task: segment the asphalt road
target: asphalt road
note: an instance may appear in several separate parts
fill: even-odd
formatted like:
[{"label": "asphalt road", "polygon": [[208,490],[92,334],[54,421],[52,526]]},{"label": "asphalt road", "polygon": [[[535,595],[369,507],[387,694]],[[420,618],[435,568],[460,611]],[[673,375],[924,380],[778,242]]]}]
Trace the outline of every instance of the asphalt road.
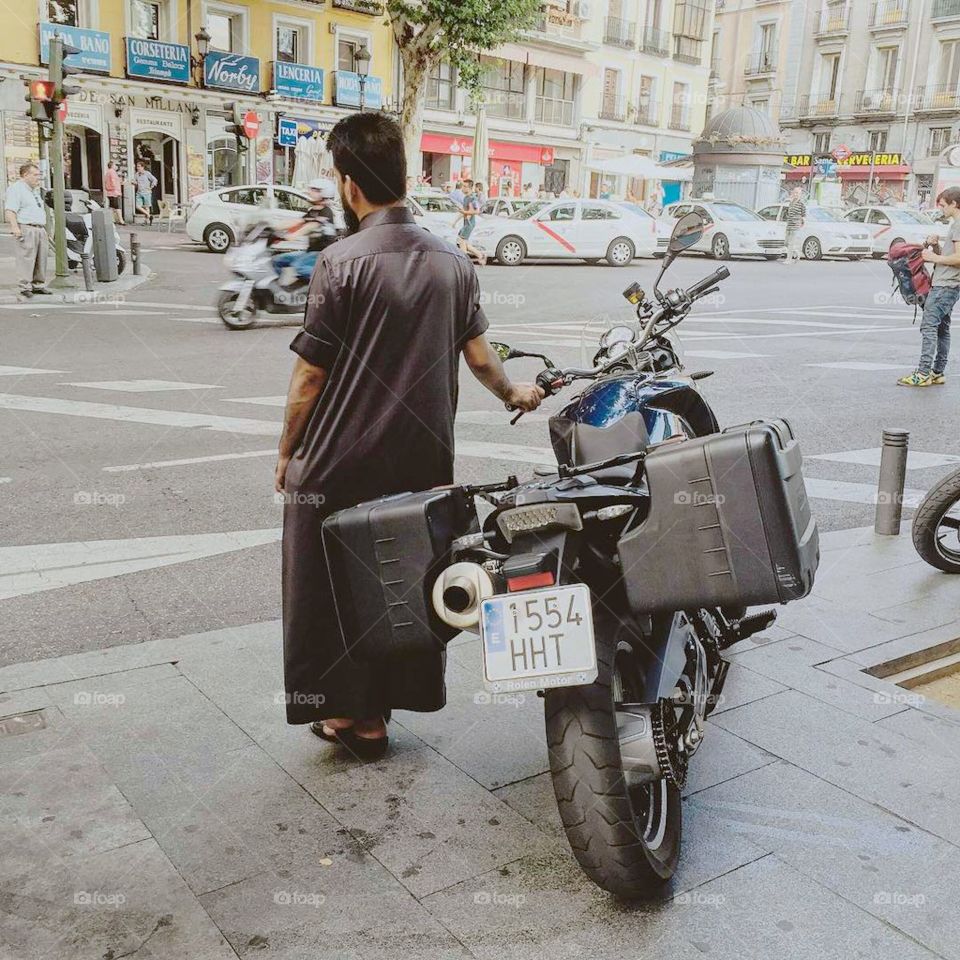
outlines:
[{"label": "asphalt road", "polygon": [[[144,234],[145,257],[160,275],[118,304],[0,306],[0,497],[3,501],[4,532],[0,553],[0,664],[277,618],[280,614],[278,529],[282,515],[271,486],[274,450],[292,356],[287,349],[295,327],[276,323],[240,333],[224,330],[212,312],[218,282],[227,275],[219,258],[164,236]],[[890,273],[883,262],[785,264],[735,261],[720,296],[699,306],[680,330],[689,368],[717,371],[701,385],[724,425],[783,415],[793,422],[807,457],[805,472],[822,529],[871,524],[880,435],[883,428],[908,427],[913,453],[907,489],[924,491],[960,458],[957,418],[960,378],[950,377],[946,386],[912,391],[895,386],[896,377],[914,367],[920,343],[911,308],[890,299]],[[628,269],[574,264],[484,268],[480,276],[494,337],[528,349],[538,347],[566,366],[593,353],[598,327],[632,315],[620,292],[634,279],[650,289],[660,264],[641,260]],[[463,372],[458,429],[457,477],[470,482],[526,473],[549,458],[546,416],[530,416],[512,428],[499,404]],[[669,285],[688,285],[718,265],[693,255],[676,263],[666,278]],[[511,369],[518,379],[536,374],[536,364],[519,360]],[[547,415],[562,403],[553,398],[543,407]]]}]

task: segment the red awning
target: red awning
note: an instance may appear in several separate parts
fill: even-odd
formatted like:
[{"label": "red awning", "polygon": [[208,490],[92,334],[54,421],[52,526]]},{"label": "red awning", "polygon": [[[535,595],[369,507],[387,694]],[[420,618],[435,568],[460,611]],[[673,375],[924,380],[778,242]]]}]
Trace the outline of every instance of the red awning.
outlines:
[{"label": "red awning", "polygon": [[[874,167],[873,174],[874,179],[904,180],[911,174],[911,167],[907,165],[883,165]],[[842,180],[870,180],[870,166],[846,167],[838,164],[837,171]],[[810,176],[811,167],[807,166],[788,168],[784,176],[788,179],[798,179]]]},{"label": "red awning", "polygon": [[[547,165],[553,163],[554,147],[525,143],[513,143],[491,140],[489,146],[489,156],[491,160],[526,162]],[[468,137],[429,133],[423,133],[421,141],[421,150],[426,153],[436,153],[471,157],[473,148],[473,137]]]}]

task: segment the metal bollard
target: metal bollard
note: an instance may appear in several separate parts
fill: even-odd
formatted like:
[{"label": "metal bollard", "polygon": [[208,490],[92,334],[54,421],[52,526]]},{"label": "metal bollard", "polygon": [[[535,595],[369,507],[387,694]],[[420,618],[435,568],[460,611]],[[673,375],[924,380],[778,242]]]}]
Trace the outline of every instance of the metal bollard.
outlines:
[{"label": "metal bollard", "polygon": [[141,275],[140,244],[138,236],[135,232],[130,232],[130,254],[133,272],[134,275]]},{"label": "metal bollard", "polygon": [[875,533],[881,535],[898,535],[900,531],[904,485],[908,451],[909,431],[896,429],[883,431],[880,469],[875,517]]},{"label": "metal bollard", "polygon": [[81,263],[85,288],[86,292],[92,292],[94,288],[93,283],[93,267],[90,254],[86,252],[81,254]]}]

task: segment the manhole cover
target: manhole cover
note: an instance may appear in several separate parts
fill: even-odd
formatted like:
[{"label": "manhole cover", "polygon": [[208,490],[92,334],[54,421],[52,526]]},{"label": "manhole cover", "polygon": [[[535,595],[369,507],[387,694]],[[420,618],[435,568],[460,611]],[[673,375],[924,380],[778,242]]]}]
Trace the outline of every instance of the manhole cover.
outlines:
[{"label": "manhole cover", "polygon": [[0,737],[8,737],[27,733],[46,728],[46,723],[43,710],[39,710],[0,718]]}]

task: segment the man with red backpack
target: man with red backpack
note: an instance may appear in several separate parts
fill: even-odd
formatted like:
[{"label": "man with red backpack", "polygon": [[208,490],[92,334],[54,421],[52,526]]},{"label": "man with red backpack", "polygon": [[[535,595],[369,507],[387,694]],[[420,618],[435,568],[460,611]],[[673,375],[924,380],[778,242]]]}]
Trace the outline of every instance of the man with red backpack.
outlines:
[{"label": "man with red backpack", "polygon": [[931,236],[922,254],[923,261],[934,264],[932,285],[924,304],[921,326],[922,346],[919,364],[915,372],[899,379],[897,384],[914,387],[945,384],[944,372],[949,352],[951,313],[960,295],[960,229],[960,187],[949,187],[937,196],[937,206],[948,219],[949,231],[941,250],[933,249],[939,245],[939,237]]}]

